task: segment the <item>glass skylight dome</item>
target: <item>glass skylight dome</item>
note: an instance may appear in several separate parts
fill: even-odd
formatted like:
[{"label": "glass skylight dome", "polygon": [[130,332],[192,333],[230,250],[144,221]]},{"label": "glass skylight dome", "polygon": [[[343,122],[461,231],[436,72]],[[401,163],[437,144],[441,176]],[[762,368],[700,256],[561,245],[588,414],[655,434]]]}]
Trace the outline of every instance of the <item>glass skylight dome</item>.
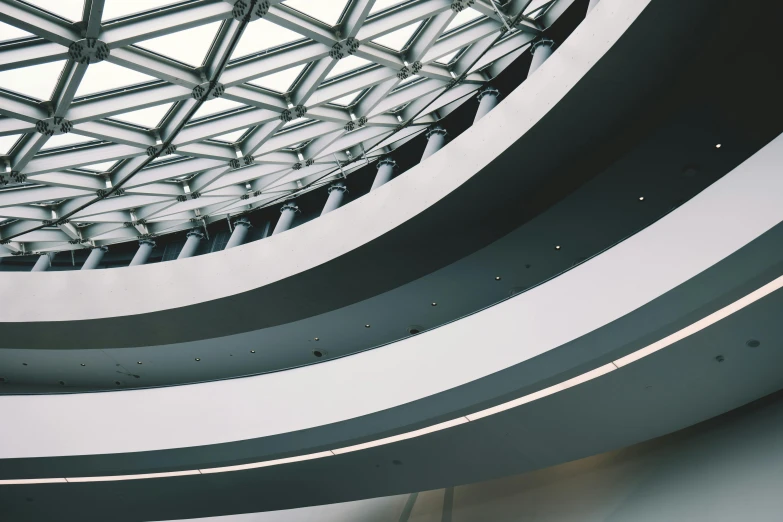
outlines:
[{"label": "glass skylight dome", "polygon": [[[110,244],[179,231],[278,202],[343,177],[424,131],[496,75],[543,30],[535,20],[556,2],[483,0],[194,0],[173,3],[161,0],[0,0],[0,236],[5,254],[62,251]],[[516,4],[524,5],[524,13],[512,12]]]}]

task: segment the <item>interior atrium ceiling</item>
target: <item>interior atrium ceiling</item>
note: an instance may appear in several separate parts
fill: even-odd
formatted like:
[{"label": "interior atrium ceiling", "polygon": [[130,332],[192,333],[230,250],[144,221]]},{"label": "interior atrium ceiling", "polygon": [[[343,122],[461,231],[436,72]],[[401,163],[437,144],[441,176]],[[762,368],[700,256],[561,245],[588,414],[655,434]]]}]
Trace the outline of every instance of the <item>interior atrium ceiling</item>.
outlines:
[{"label": "interior atrium ceiling", "polygon": [[174,3],[163,0],[0,0],[0,256],[63,251],[113,244],[180,231],[275,204],[344,177],[421,133],[499,73],[509,62],[503,59],[526,48],[546,26],[538,19],[559,1],[443,0],[190,0]]}]

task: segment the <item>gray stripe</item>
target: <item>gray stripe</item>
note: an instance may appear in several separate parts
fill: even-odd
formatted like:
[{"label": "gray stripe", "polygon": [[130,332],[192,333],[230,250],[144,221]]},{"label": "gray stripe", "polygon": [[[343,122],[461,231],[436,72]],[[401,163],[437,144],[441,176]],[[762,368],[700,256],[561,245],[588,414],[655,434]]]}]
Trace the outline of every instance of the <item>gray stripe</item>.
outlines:
[{"label": "gray stripe", "polygon": [[442,513],[442,522],[452,522],[452,513],[454,494],[454,487],[450,487],[445,489],[443,506]]},{"label": "gray stripe", "polygon": [[399,518],[399,522],[408,522],[412,512],[413,508],[418,496],[418,493],[413,493],[409,495],[409,496],[405,506]]}]

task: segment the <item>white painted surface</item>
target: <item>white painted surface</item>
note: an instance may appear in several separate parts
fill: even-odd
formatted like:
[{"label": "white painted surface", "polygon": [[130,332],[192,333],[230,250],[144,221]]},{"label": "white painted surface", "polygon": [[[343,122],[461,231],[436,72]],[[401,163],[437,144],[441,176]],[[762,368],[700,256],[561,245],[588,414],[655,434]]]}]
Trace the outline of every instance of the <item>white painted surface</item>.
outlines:
[{"label": "white painted surface", "polygon": [[[491,308],[441,328],[387,346],[331,362],[261,376],[185,386],[120,392],[46,396],[0,397],[0,458],[117,453],[204,445],[261,437],[334,423],[408,403],[470,382],[524,361],[584,335],[624,315],[677,286],[731,254],[783,220],[783,207],[778,200],[783,191],[783,180],[778,171],[783,158],[783,137],[779,137],[741,166],[670,215],[616,247],[548,283]],[[540,69],[542,73],[557,62],[557,53]],[[486,118],[504,120],[503,111],[495,111]],[[378,190],[381,199],[391,196],[389,191]],[[626,9],[633,2],[616,2]],[[606,6],[590,17],[608,11]]]},{"label": "white painted surface", "polygon": [[203,445],[267,436],[337,422],[410,402],[470,382],[521,362],[577,338],[632,311],[708,268],[783,220],[783,205],[779,204],[783,181],[777,170],[783,159],[783,137],[779,137],[733,172],[660,221],[607,252],[541,286],[460,321],[381,348],[321,364],[261,376],[176,387],[121,392],[46,396],[0,397],[0,454],[1,458],[125,452]]}]

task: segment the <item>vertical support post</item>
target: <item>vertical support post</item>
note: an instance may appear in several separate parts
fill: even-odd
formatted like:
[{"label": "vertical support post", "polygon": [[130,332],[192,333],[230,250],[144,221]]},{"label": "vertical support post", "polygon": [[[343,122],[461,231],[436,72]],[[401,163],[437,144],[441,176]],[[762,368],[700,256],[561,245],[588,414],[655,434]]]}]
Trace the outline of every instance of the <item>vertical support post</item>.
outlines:
[{"label": "vertical support post", "polygon": [[246,218],[242,217],[235,221],[233,231],[224,249],[229,249],[243,244],[251,225],[250,221]]},{"label": "vertical support post", "polygon": [[531,52],[533,56],[528,73],[528,77],[534,73],[552,54],[554,45],[554,41],[550,39],[542,38],[531,44]]},{"label": "vertical support post", "polygon": [[392,177],[397,166],[396,162],[392,159],[387,157],[380,160],[377,165],[377,173],[371,188],[370,191],[374,190],[388,182]]},{"label": "vertical support post", "polygon": [[427,131],[425,135],[428,141],[421,159],[423,161],[430,156],[442,148],[446,142],[447,131],[439,126],[435,126]]},{"label": "vertical support post", "polygon": [[92,270],[97,268],[102,260],[105,254],[108,250],[108,247],[104,246],[92,248],[90,253],[88,257],[80,269],[81,270]]},{"label": "vertical support post", "polygon": [[139,242],[139,247],[137,251],[131,261],[129,266],[143,265],[147,263],[156,245],[155,241],[151,239],[141,239]]},{"label": "vertical support post", "polygon": [[186,235],[186,241],[177,258],[178,259],[182,259],[191,257],[195,254],[200,242],[205,236],[204,232],[195,229],[190,231]]},{"label": "vertical support post", "polygon": [[479,101],[479,107],[474,118],[474,124],[482,118],[494,108],[498,104],[499,98],[499,90],[490,86],[486,86],[480,90],[477,96],[477,100]]},{"label": "vertical support post", "polygon": [[295,202],[288,202],[282,206],[280,210],[281,214],[272,234],[273,235],[286,231],[291,228],[296,214],[301,212]]},{"label": "vertical support post", "polygon": [[54,257],[55,253],[42,253],[31,270],[31,272],[37,272],[48,271],[51,266],[51,258]]},{"label": "vertical support post", "polygon": [[344,183],[340,182],[335,182],[328,189],[328,193],[329,195],[321,213],[322,216],[340,207],[342,203],[344,196],[348,191]]}]

